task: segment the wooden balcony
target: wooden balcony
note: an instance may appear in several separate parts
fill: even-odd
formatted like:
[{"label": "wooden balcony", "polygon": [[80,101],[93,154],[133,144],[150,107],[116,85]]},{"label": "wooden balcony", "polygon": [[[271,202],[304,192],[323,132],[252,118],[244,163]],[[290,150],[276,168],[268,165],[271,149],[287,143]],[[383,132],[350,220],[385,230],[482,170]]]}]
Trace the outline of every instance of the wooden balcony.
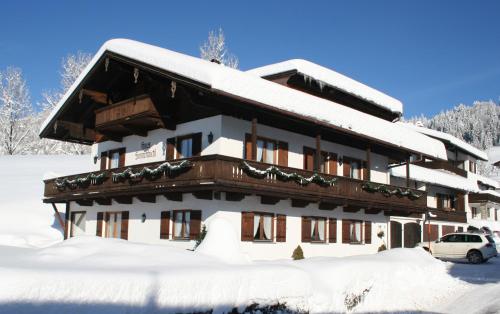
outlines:
[{"label": "wooden balcony", "polygon": [[416,165],[424,167],[431,169],[442,169],[454,173],[463,177],[467,177],[467,171],[464,170],[457,167],[452,163],[447,161],[436,160],[434,161],[424,161],[416,163],[414,164]]},{"label": "wooden balcony", "polygon": [[95,111],[95,129],[102,134],[111,134],[120,137],[133,134],[142,135],[146,135],[147,131],[162,127],[164,126],[161,117],[148,94],[137,97],[106,106]]},{"label": "wooden balcony", "polygon": [[[292,207],[303,207],[310,203],[319,203],[320,209],[330,210],[340,205],[347,211],[357,211],[362,208],[373,213],[381,212],[396,212],[401,215],[425,211],[427,199],[426,193],[422,191],[381,184],[343,177],[321,174],[294,168],[282,167],[276,168],[271,165],[218,155],[210,155],[181,160],[172,161],[169,165],[160,162],[45,180],[44,203],[78,201],[84,204],[90,204],[94,201],[100,204],[111,204],[110,198],[117,200],[133,196],[150,201],[156,200],[151,195],[164,195],[170,199],[182,200],[182,193],[193,193],[197,198],[209,199],[221,197],[219,192],[226,192],[226,200],[239,201],[246,195],[260,195],[262,204],[274,204],[283,199],[292,199]],[[269,173],[263,173],[266,168]]]}]

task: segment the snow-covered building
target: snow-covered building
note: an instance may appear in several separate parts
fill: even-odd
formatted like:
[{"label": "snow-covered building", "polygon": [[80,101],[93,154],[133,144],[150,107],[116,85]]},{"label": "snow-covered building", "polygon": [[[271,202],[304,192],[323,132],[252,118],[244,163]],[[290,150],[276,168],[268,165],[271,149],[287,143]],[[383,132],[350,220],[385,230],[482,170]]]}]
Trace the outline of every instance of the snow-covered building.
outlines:
[{"label": "snow-covered building", "polygon": [[88,173],[45,180],[44,201],[66,211],[65,237],[84,234],[127,239],[132,241],[165,244],[190,249],[214,216],[228,220],[239,236],[241,249],[253,259],[288,258],[299,244],[307,256],[338,256],[375,252],[387,241],[391,216],[407,217],[420,216],[427,211],[429,192],[411,186],[408,170],[404,187],[391,185],[390,165],[400,163],[410,170],[409,161],[419,157],[437,161],[447,161],[447,151],[443,143],[392,121],[402,113],[402,104],[393,98],[335,72],[304,61],[293,61],[291,67],[266,67],[244,72],[200,59],[131,40],[119,39],[106,42],[50,115],[39,133],[42,137],[93,145]]}]

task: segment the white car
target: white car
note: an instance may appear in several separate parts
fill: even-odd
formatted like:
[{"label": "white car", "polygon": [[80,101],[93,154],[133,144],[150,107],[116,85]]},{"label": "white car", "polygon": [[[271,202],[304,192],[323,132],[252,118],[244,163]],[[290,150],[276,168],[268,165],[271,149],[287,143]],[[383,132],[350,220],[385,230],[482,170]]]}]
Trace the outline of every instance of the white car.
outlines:
[{"label": "white car", "polygon": [[429,246],[429,242],[421,242],[417,246],[422,247],[430,252],[434,257],[442,259],[466,259],[471,263],[478,264],[498,255],[495,243],[492,237],[488,235],[477,233],[451,233],[444,236],[440,239],[430,243],[430,248]]}]

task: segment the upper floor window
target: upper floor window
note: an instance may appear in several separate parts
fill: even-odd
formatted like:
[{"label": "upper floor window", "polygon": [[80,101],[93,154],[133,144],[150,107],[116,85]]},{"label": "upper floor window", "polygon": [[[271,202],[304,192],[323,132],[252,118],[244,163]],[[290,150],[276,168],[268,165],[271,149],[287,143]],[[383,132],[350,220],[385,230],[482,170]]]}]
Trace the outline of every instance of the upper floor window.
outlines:
[{"label": "upper floor window", "polygon": [[166,155],[168,160],[188,158],[201,155],[202,145],[202,132],[184,136],[174,137],[167,139],[167,150]]},{"label": "upper floor window", "polygon": [[272,164],[276,164],[277,146],[275,141],[267,139],[259,138],[257,140],[257,161]]},{"label": "upper floor window", "polygon": [[245,134],[245,140],[243,156],[246,159],[251,160],[255,160],[259,162],[267,163],[272,164],[283,166],[288,166],[288,143],[286,142],[276,140],[262,137],[257,137],[255,145],[255,158],[252,154],[254,148],[251,134]]},{"label": "upper floor window", "polygon": [[444,194],[438,194],[440,193],[436,194],[437,198],[437,208],[440,209],[455,209],[456,207],[456,200],[455,196]]},{"label": "upper floor window", "polygon": [[366,162],[361,160],[349,157],[348,157],[343,156],[343,176],[348,177],[356,179],[368,179],[368,172]]},{"label": "upper floor window", "polygon": [[472,161],[469,161],[469,171],[473,173],[476,173],[476,163]]},{"label": "upper floor window", "polygon": [[100,170],[112,169],[122,167],[126,166],[125,165],[125,148],[118,148],[120,149],[116,149],[107,151],[101,153],[101,159]]},{"label": "upper floor window", "polygon": [[[320,155],[319,171],[323,173],[337,175],[337,155],[333,153],[322,151]],[[303,147],[304,165],[304,170],[314,171],[316,160],[316,150],[308,147]]]}]

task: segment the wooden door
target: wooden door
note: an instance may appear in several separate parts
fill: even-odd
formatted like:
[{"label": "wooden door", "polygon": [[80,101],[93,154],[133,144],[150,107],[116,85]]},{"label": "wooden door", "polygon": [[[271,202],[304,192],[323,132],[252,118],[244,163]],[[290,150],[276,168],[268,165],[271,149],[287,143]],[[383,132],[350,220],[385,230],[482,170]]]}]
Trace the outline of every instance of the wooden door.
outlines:
[{"label": "wooden door", "polygon": [[404,247],[407,248],[413,248],[415,247],[417,243],[421,242],[421,227],[419,224],[415,223],[411,222],[413,223],[406,223],[404,226]]},{"label": "wooden door", "polygon": [[402,247],[402,224],[398,222],[394,221],[391,221],[390,225],[391,235],[391,249],[394,248],[398,248]]}]

